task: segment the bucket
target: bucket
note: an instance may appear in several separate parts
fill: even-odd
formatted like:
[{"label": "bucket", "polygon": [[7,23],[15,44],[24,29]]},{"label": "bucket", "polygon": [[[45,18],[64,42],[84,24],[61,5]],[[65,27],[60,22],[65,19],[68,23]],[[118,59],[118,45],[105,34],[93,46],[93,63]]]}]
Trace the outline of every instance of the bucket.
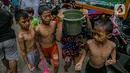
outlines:
[{"label": "bucket", "polygon": [[69,35],[77,35],[81,33],[82,26],[83,22],[83,20],[85,17],[81,11],[80,10],[72,9],[73,10],[68,10],[63,13],[64,15],[64,19],[63,17],[64,23],[64,32]]}]

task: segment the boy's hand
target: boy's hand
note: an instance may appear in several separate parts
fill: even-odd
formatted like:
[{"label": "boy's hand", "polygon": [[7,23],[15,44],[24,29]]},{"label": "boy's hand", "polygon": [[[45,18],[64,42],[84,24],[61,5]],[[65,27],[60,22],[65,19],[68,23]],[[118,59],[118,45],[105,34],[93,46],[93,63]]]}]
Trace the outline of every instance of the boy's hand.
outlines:
[{"label": "boy's hand", "polygon": [[107,65],[105,66],[115,64],[116,62],[116,60],[107,60],[105,64]]},{"label": "boy's hand", "polygon": [[82,66],[82,62],[78,62],[75,66],[75,70],[81,70]]},{"label": "boy's hand", "polygon": [[88,16],[88,10],[86,9],[81,9],[80,11],[86,16]]},{"label": "boy's hand", "polygon": [[33,71],[34,69],[33,65],[32,67],[31,64],[29,64],[27,65],[30,71]]},{"label": "boy's hand", "polygon": [[58,16],[60,22],[61,21],[62,21],[64,16],[63,13],[64,12],[59,12],[57,16]]},{"label": "boy's hand", "polygon": [[43,59],[43,55],[41,53],[40,55],[40,59],[42,60]]}]

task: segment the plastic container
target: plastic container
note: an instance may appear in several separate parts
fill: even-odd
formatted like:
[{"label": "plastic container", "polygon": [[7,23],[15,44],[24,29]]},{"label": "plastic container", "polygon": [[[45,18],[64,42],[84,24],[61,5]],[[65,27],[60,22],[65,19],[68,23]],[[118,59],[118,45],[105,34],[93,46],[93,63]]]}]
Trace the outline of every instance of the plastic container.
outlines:
[{"label": "plastic container", "polygon": [[64,15],[64,19],[63,17],[64,21],[64,30],[66,34],[71,35],[77,35],[81,33],[82,26],[83,22],[83,20],[85,17],[80,10],[70,9],[72,10],[68,10],[63,13]]}]

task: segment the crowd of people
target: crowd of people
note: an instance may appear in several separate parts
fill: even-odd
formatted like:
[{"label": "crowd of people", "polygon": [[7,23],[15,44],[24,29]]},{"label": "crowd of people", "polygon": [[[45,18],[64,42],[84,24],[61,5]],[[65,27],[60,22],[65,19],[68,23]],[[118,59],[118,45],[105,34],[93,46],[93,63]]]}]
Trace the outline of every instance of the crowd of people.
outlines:
[{"label": "crowd of people", "polygon": [[[85,15],[85,27],[84,29],[88,32],[86,33],[73,36],[67,35],[64,31],[64,24],[63,20],[64,16],[63,12],[69,8],[73,8],[69,2],[69,0],[64,0],[62,1],[66,3],[69,4],[65,6],[59,3],[61,2],[57,0],[52,0],[52,2],[51,9],[43,0],[0,0],[4,5],[8,7],[10,3],[11,4],[15,6],[15,12],[13,16],[8,10],[1,7],[0,10],[0,59],[5,67],[6,67],[6,72],[9,73],[18,73],[17,70],[18,50],[19,49],[25,63],[30,71],[31,73],[35,70],[41,71],[42,70],[39,65],[39,64],[44,57],[49,65],[47,69],[51,72],[58,73],[59,66],[59,52],[58,47],[56,42],[58,42],[62,43],[62,57],[65,61],[65,63],[64,67],[65,73],[68,73],[68,67],[69,69],[73,61],[74,62],[75,70],[76,73],[80,73],[81,71],[83,62],[87,54],[89,57],[89,59],[86,66],[85,73],[107,73],[106,65],[111,65],[115,63],[116,63],[116,47],[115,43],[109,40],[111,38],[113,29],[113,25],[111,21],[110,20],[106,18],[97,21],[92,25],[94,25],[93,29],[92,29],[90,20],[88,14],[88,10],[84,9],[79,10]],[[10,27],[13,23],[13,17],[15,18],[16,22],[21,28],[18,34],[17,38],[19,47],[17,47],[17,45],[16,36],[14,30]],[[86,40],[87,36],[83,37],[82,35],[87,35],[87,33],[89,33],[93,36],[92,39],[87,39]],[[53,13],[52,15],[52,9],[53,10],[55,11]],[[52,66],[54,65],[54,70],[53,70]],[[40,1],[43,1],[41,4],[40,5]],[[63,6],[63,7],[59,6],[59,4]],[[58,4],[59,8],[57,8]],[[51,61],[52,59],[52,63],[51,65]],[[53,9],[56,8],[57,10]]]}]

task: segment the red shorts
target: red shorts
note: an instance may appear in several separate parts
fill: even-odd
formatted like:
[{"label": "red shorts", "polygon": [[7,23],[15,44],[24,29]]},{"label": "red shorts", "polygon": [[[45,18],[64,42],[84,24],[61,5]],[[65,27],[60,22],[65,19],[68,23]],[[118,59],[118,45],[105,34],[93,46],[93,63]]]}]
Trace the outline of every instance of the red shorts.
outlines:
[{"label": "red shorts", "polygon": [[48,48],[42,48],[42,51],[45,57],[47,57],[51,58],[53,63],[55,67],[58,67],[59,65],[59,53],[57,44],[55,43],[52,47]]}]

